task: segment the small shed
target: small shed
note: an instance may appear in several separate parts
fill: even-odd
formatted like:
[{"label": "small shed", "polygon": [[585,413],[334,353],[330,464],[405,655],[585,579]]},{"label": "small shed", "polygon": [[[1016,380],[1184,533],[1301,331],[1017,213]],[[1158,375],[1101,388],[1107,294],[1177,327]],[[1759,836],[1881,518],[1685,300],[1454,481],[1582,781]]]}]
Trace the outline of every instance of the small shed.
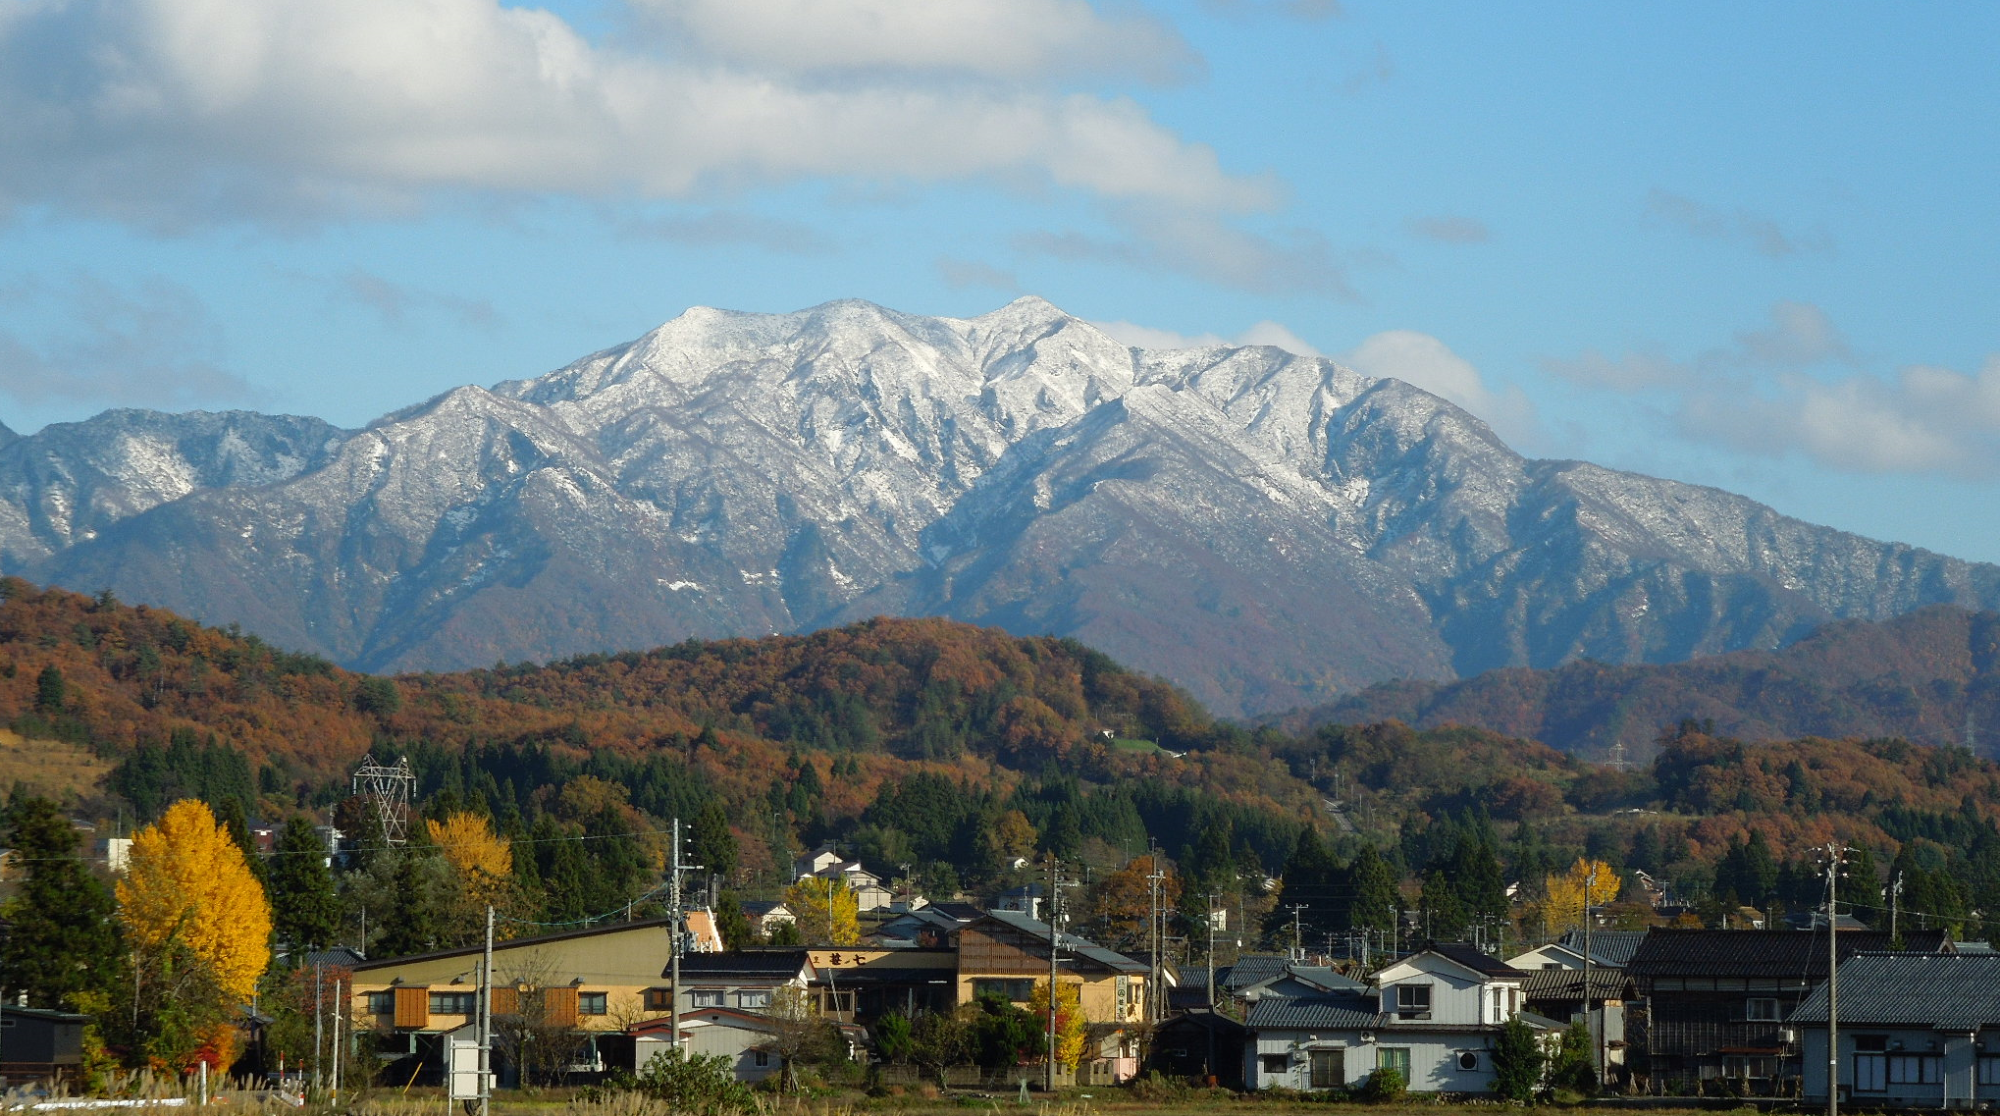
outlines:
[{"label": "small shed", "polygon": [[1200,1082],[1213,1077],[1218,1085],[1240,1091],[1244,1086],[1242,1059],[1247,1031],[1244,1025],[1226,1016],[1208,1010],[1195,1010],[1178,1015],[1159,1024],[1155,1029],[1147,1068],[1166,1076]]},{"label": "small shed", "polygon": [[29,1080],[69,1080],[80,1072],[83,1059],[82,1050],[83,1030],[92,1021],[90,1016],[51,1010],[5,1005],[0,1007],[0,1075],[10,1085]]}]

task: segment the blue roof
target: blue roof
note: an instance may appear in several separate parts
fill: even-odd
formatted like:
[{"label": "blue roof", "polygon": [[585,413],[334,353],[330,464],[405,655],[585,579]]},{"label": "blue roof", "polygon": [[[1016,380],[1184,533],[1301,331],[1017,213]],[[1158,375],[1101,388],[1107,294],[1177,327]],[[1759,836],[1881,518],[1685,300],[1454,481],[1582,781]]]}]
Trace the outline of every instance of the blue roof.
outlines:
[{"label": "blue roof", "polygon": [[1245,1024],[1252,1029],[1375,1029],[1389,1019],[1378,1011],[1379,1004],[1376,996],[1349,993],[1306,997],[1271,997],[1258,1000],[1250,1007]]},{"label": "blue roof", "polygon": [[[1841,1025],[1926,1027],[1967,1034],[1982,1028],[2000,1028],[2000,954],[1888,953],[1860,953],[1842,962],[1838,969]],[[1823,982],[1791,1015],[1792,1022],[1825,1024],[1827,1016],[1827,989]]]}]

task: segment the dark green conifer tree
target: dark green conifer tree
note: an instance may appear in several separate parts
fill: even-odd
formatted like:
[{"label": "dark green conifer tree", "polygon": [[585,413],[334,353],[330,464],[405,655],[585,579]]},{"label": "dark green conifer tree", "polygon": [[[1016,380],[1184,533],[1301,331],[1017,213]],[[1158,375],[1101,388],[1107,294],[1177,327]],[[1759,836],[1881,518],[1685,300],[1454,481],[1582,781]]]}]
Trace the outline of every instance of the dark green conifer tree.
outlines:
[{"label": "dark green conifer tree", "polygon": [[436,948],[439,938],[434,892],[421,857],[405,852],[399,858],[394,873],[395,900],[376,943],[376,951],[383,956],[404,956],[427,952]]},{"label": "dark green conifer tree", "polygon": [[282,947],[297,954],[334,945],[339,923],[339,905],[331,872],[327,865],[328,850],[309,817],[297,816],[288,821],[278,836],[265,881],[271,900],[275,936]]},{"label": "dark green conifer tree", "polygon": [[7,998],[25,993],[32,1007],[70,1007],[76,994],[104,987],[122,970],[122,951],[111,891],[79,856],[79,838],[69,819],[55,802],[41,797],[17,798],[8,811],[10,841],[27,873],[16,895],[0,909],[10,931],[0,942],[0,983]]}]

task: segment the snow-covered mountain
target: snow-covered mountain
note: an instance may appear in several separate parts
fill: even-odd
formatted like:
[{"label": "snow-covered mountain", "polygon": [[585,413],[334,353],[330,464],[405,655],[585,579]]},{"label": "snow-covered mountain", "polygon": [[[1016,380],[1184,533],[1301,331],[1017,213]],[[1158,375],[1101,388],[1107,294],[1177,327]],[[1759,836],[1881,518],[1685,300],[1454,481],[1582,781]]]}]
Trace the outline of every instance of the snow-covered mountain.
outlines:
[{"label": "snow-covered mountain", "polygon": [[352,432],[293,417],[115,412],[0,443],[0,568],[27,577],[169,606],[370,670],[449,668],[711,637],[810,629],[877,614],[937,614],[1029,633],[1066,634],[1182,683],[1223,713],[1281,709],[1395,677],[1446,678],[1509,664],[1548,666],[1579,655],[1623,663],[1785,643],[1832,617],[1883,618],[1929,603],[2000,605],[2000,570],[1802,523],[1730,493],[1514,453],[1474,416],[1413,387],[1267,347],[1137,351],[1036,298],[973,319],[926,318],[849,300],[781,316],[693,309],[642,338],[535,379],[461,388]]}]

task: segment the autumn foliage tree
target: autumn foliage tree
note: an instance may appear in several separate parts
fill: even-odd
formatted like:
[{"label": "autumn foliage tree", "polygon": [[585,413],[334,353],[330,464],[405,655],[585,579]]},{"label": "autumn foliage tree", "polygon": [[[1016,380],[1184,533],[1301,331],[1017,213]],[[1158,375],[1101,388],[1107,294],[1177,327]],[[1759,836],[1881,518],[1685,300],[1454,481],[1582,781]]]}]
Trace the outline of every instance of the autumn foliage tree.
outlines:
[{"label": "autumn foliage tree", "polygon": [[844,878],[805,877],[794,882],[784,891],[783,901],[795,914],[799,930],[805,943],[811,945],[853,945],[859,941],[858,898]]},{"label": "autumn foliage tree", "polygon": [[[1058,982],[1056,996],[1055,1058],[1058,1064],[1073,1073],[1082,1060],[1086,1048],[1089,1025],[1080,1003],[1080,985],[1072,982]],[[1029,1013],[1045,1021],[1049,1010],[1049,982],[1044,979],[1036,984],[1029,1007]]]},{"label": "autumn foliage tree", "polygon": [[1595,908],[1615,902],[1620,889],[1620,878],[1611,866],[1600,860],[1580,858],[1565,872],[1547,877],[1545,881],[1546,895],[1543,905],[1543,919],[1548,930],[1552,933],[1583,926],[1585,902]]},{"label": "autumn foliage tree", "polygon": [[486,816],[469,812],[455,812],[442,821],[426,819],[427,834],[450,872],[451,890],[447,920],[456,928],[483,923],[485,908],[510,909],[514,893],[514,868],[511,843],[493,833]]},{"label": "autumn foliage tree", "polygon": [[247,864],[243,853],[204,802],[184,800],[171,804],[157,823],[141,829],[133,836],[128,873],[115,887],[127,940],[135,951],[135,973],[143,1012],[153,1014],[148,1053],[156,1063],[183,1068],[198,1059],[227,1066],[233,1032],[230,1015],[232,1007],[249,1000],[270,960],[271,913],[264,889]]}]

